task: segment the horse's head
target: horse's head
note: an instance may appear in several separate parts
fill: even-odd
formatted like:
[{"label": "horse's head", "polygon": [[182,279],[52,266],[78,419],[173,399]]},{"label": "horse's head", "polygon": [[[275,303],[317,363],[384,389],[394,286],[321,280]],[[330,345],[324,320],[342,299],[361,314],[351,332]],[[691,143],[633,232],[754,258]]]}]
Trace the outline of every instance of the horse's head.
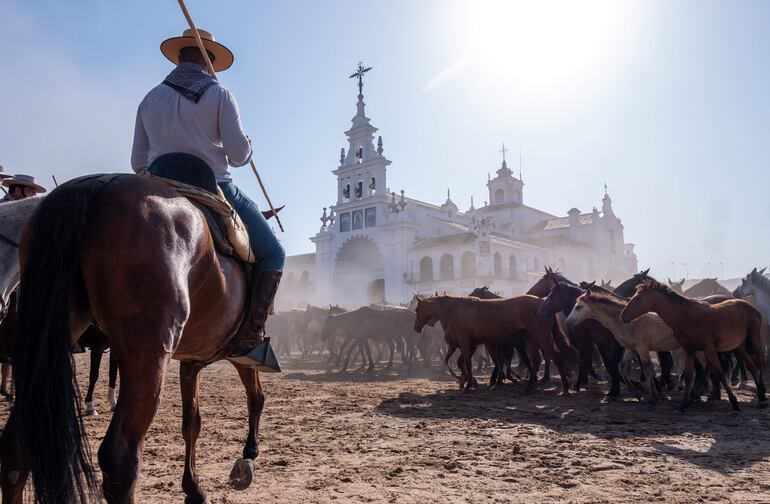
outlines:
[{"label": "horse's head", "polygon": [[658,296],[658,290],[664,287],[652,278],[637,285],[635,289],[635,293],[628,302],[625,307],[621,312],[621,321],[624,323],[629,323],[639,317],[654,310],[655,301]]},{"label": "horse's head", "polygon": [[614,291],[616,293],[622,296],[627,297],[632,296],[637,286],[643,282],[650,279],[649,274],[650,268],[647,269],[635,274],[630,278],[621,283]]},{"label": "horse's head", "polygon": [[438,297],[423,297],[416,294],[415,298],[417,302],[415,310],[415,319],[414,328],[415,332],[421,332],[426,324],[432,327],[438,320],[437,316],[438,312],[437,308],[438,302]]},{"label": "horse's head", "polygon": [[601,280],[601,287],[606,289],[611,290],[613,289],[611,280],[606,282],[605,282],[603,278]]},{"label": "horse's head", "polygon": [[740,285],[734,290],[733,295],[734,297],[743,298],[756,295],[757,288],[761,285],[761,282],[766,281],[763,277],[766,267],[758,271],[756,267],[743,278]]},{"label": "horse's head", "polygon": [[572,327],[590,318],[591,311],[591,291],[587,291],[580,295],[575,302],[574,306],[565,321],[568,327]]},{"label": "horse's head", "polygon": [[582,291],[574,286],[561,282],[557,282],[553,287],[548,295],[538,309],[537,316],[539,320],[545,320],[553,316],[560,311],[572,308],[576,298]]},{"label": "horse's head", "polygon": [[673,281],[669,278],[668,283],[671,289],[678,293],[682,294],[684,292],[683,287],[684,281],[685,283],[685,278],[682,278],[679,282]]}]

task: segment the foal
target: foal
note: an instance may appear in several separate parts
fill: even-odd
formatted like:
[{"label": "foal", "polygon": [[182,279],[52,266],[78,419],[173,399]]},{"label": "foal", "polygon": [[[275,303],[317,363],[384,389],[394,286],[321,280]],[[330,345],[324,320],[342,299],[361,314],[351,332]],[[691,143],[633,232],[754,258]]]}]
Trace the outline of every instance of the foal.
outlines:
[{"label": "foal", "polygon": [[674,336],[673,331],[657,314],[645,314],[629,323],[622,323],[619,316],[626,305],[623,300],[613,295],[588,291],[578,298],[576,304],[567,318],[567,326],[571,327],[588,319],[595,320],[612,332],[619,343],[626,349],[623,359],[623,374],[627,376],[628,363],[638,353],[646,378],[649,390],[648,402],[652,404],[656,403],[658,399],[654,368],[650,356],[650,351],[673,351],[681,346]]},{"label": "foal", "polygon": [[691,395],[695,354],[701,350],[711,368],[712,380],[721,382],[727,393],[734,412],[739,410],[738,402],[724,373],[717,352],[735,351],[745,362],[754,379],[757,391],[758,407],[763,408],[767,406],[766,391],[763,381],[764,351],[761,339],[761,314],[746,301],[733,299],[712,305],[677,294],[673,290],[654,280],[648,280],[638,286],[635,294],[621,313],[621,320],[627,323],[649,312],[656,312],[673,331],[675,337],[685,352],[685,392],[679,408],[682,412],[692,401]]}]

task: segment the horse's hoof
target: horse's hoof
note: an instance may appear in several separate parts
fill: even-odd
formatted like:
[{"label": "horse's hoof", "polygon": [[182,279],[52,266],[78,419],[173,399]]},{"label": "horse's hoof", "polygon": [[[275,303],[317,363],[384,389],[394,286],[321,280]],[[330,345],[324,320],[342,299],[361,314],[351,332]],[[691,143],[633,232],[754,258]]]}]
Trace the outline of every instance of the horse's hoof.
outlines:
[{"label": "horse's hoof", "polygon": [[94,402],[87,402],[86,405],[86,410],[85,412],[87,416],[98,416],[98,413],[93,403]]},{"label": "horse's hoof", "polygon": [[235,463],[231,471],[229,478],[229,485],[235,490],[242,491],[248,488],[252,482],[254,473],[254,460],[239,458]]},{"label": "horse's hoof", "polygon": [[559,395],[559,396],[564,397],[569,397],[570,395],[570,393],[568,389],[564,389]]}]

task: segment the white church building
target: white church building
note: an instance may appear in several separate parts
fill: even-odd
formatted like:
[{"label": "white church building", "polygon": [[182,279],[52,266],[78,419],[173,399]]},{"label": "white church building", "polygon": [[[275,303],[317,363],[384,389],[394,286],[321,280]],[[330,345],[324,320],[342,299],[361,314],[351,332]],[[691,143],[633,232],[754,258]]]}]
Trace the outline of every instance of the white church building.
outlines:
[{"label": "white church building", "polygon": [[342,150],[339,164],[333,172],[336,180],[336,204],[323,210],[321,229],[309,239],[315,244],[315,253],[288,256],[278,301],[282,308],[307,303],[358,306],[370,303],[406,303],[416,294],[432,294],[437,291],[466,296],[473,288],[486,285],[504,296],[524,293],[541,275],[545,266],[551,266],[574,280],[612,280],[615,285],[638,270],[633,244],[624,243],[623,225],[613,211],[610,197],[605,190],[601,210],[595,207],[587,214],[573,207],[562,217],[525,205],[523,194],[524,183],[508,167],[504,158],[494,177],[487,177],[488,203],[461,211],[448,193],[446,201],[439,204],[429,203],[389,191],[387,177],[391,161],[384,156],[382,138],[375,139],[377,129],[366,116],[363,95],[359,93],[351,128],[346,132],[348,147]]}]

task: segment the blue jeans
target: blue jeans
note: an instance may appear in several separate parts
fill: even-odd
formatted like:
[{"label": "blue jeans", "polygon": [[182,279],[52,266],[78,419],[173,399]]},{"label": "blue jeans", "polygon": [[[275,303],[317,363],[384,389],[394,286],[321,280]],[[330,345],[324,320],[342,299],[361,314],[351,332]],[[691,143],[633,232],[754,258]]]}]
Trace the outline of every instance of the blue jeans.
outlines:
[{"label": "blue jeans", "polygon": [[231,182],[227,181],[218,183],[228,201],[240,216],[247,228],[251,247],[257,262],[256,266],[258,271],[277,270],[282,270],[285,262],[285,253],[280,243],[255,203],[251,200]]}]

